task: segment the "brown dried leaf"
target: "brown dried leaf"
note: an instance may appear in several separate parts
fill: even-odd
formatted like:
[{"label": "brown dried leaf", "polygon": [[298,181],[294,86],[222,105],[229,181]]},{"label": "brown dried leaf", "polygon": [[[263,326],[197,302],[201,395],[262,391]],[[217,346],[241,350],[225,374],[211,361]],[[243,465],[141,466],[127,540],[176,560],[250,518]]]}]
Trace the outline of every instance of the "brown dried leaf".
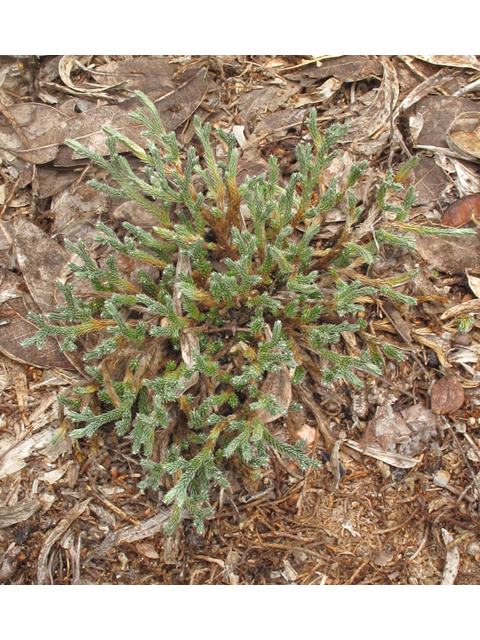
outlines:
[{"label": "brown dried leaf", "polygon": [[381,56],[380,61],[383,67],[383,76],[381,85],[372,103],[363,114],[352,121],[348,122],[349,127],[348,132],[344,140],[355,142],[371,138],[390,122],[392,113],[395,108],[399,94],[399,83],[394,66],[386,56]]},{"label": "brown dried leaf", "polygon": [[98,548],[93,551],[87,558],[87,561],[94,557],[100,558],[104,557],[111,548],[125,542],[130,543],[149,538],[155,535],[165,527],[171,515],[171,509],[160,509],[155,516],[143,522],[139,525],[131,525],[118,530],[110,532],[105,538]]},{"label": "brown dried leaf", "polygon": [[428,508],[429,514],[440,509],[445,506],[448,506],[452,504],[452,500],[446,496],[442,496],[431,499],[428,504]]},{"label": "brown dried leaf", "polygon": [[365,448],[376,448],[385,451],[394,451],[398,442],[410,437],[410,430],[400,414],[394,412],[391,406],[386,406],[378,406],[374,417],[369,423],[360,442],[361,446]]},{"label": "brown dried leaf", "polygon": [[478,312],[480,311],[480,300],[476,299],[473,299],[452,307],[443,313],[440,317],[441,320],[447,320],[467,313]]},{"label": "brown dried leaf", "polygon": [[115,220],[122,223],[126,221],[139,226],[146,231],[150,231],[154,226],[158,226],[159,222],[158,218],[148,211],[138,203],[132,200],[129,200],[122,203],[113,210],[110,214],[111,219]]},{"label": "brown dried leaf", "polygon": [[480,234],[463,238],[443,237],[418,237],[416,240],[416,249],[426,263],[432,267],[441,271],[449,273],[462,273],[467,269],[475,270],[480,268]]},{"label": "brown dried leaf", "polygon": [[433,411],[438,414],[448,414],[457,411],[463,404],[465,400],[465,394],[462,386],[453,376],[446,376],[434,383],[431,392],[431,406]]},{"label": "brown dried leaf", "polygon": [[470,274],[469,275],[467,271],[467,278],[470,288],[477,298],[480,298],[480,278],[475,277]]},{"label": "brown dried leaf", "polygon": [[461,113],[454,121],[447,132],[446,139],[448,146],[459,155],[467,160],[476,161],[480,160],[480,113],[477,112]]},{"label": "brown dried leaf", "polygon": [[25,160],[34,164],[43,164],[49,162],[55,158],[57,151],[55,147],[40,145],[34,143],[39,137],[46,136],[45,132],[60,131],[67,119],[59,110],[47,105],[29,102],[10,106],[8,110],[28,142],[30,147],[25,149],[25,143],[4,116],[0,113],[0,148],[9,151]]},{"label": "brown dried leaf", "polygon": [[37,573],[38,584],[44,584],[48,574],[48,556],[53,544],[63,536],[74,521],[84,512],[92,498],[89,498],[81,503],[75,505],[49,534],[45,540],[39,555]]},{"label": "brown dried leaf", "polygon": [[26,348],[21,346],[21,341],[34,336],[38,329],[35,325],[28,321],[27,316],[29,311],[39,312],[40,311],[28,294],[20,289],[23,280],[9,271],[2,283],[2,289],[18,287],[18,297],[7,299],[0,307],[0,311],[4,324],[0,324],[0,351],[12,360],[25,364],[42,368],[56,367],[62,369],[72,369],[71,364],[60,350],[58,343],[53,337],[47,335],[43,350],[39,350],[34,346]]},{"label": "brown dried leaf", "polygon": [[444,569],[441,584],[444,585],[453,585],[455,581],[460,565],[460,555],[457,546],[450,546],[454,541],[453,535],[445,529],[442,529],[442,536],[447,549]]},{"label": "brown dried leaf", "polygon": [[80,239],[86,240],[93,235],[98,235],[95,225],[100,215],[107,213],[109,205],[109,199],[107,195],[90,187],[85,183],[67,188],[53,198],[51,208],[54,219],[51,231],[52,236],[60,234],[69,238],[72,242],[76,242]]},{"label": "brown dried leaf", "polygon": [[327,79],[319,88],[304,94],[298,94],[292,99],[292,104],[298,108],[311,104],[320,104],[327,101],[341,88],[343,83],[335,77]]},{"label": "brown dried leaf", "polygon": [[345,444],[356,451],[365,455],[381,461],[391,466],[407,469],[415,467],[420,461],[410,456],[394,452],[388,452],[378,449],[370,447],[364,448],[358,443],[352,440],[345,440]]},{"label": "brown dried leaf", "polygon": [[[286,409],[290,406],[292,399],[292,386],[288,368],[283,362],[280,366],[282,370],[278,373],[268,372],[267,375],[260,388],[261,392],[272,396],[278,404]],[[272,417],[265,409],[257,410],[257,416],[262,422],[266,424],[274,421],[281,417],[281,413]]]},{"label": "brown dried leaf", "polygon": [[86,56],[66,55],[61,57],[58,64],[58,69],[59,75],[64,84],[74,91],[76,93],[91,95],[100,94],[100,92],[107,91],[117,86],[118,83],[113,83],[112,86],[102,85],[95,87],[90,85],[85,88],[75,85],[70,77],[73,69],[77,66],[85,69],[81,63],[82,58]]},{"label": "brown dried leaf", "polygon": [[142,57],[113,61],[95,68],[95,72],[102,74],[101,78],[106,84],[113,85],[120,83],[126,83],[122,89],[126,89],[130,91],[140,90],[154,99],[175,89],[176,85],[173,77],[175,70],[175,66],[171,64],[167,58],[154,56],[146,56]]},{"label": "brown dried leaf", "polygon": [[414,168],[415,184],[415,189],[418,196],[416,205],[434,205],[437,209],[445,191],[452,183],[442,168],[431,158],[421,155],[418,165]]},{"label": "brown dried leaf", "polygon": [[136,547],[139,552],[144,556],[150,559],[159,559],[160,557],[159,553],[156,550],[154,544],[150,541],[141,542],[137,543]]},{"label": "brown dried leaf", "polygon": [[[58,146],[64,144],[66,138],[78,140],[91,150],[102,155],[108,155],[109,151],[105,144],[105,134],[101,128],[106,125],[126,135],[143,148],[146,148],[146,137],[141,135],[144,126],[133,121],[128,114],[140,106],[138,99],[133,98],[116,105],[104,105],[90,109],[73,118],[67,119],[62,115],[63,121],[56,126],[44,127],[42,132],[31,143],[31,148],[27,151],[18,145],[15,153],[24,159],[39,163],[55,160],[55,166],[70,166],[75,165],[80,156],[67,147],[62,147],[59,154]],[[168,93],[154,100],[167,131],[172,131],[192,115],[214,82],[209,79],[207,69],[201,69],[195,76],[187,81],[176,90]],[[120,152],[123,146],[118,146]]]},{"label": "brown dried leaf", "polygon": [[301,87],[310,86],[318,81],[332,76],[343,82],[355,82],[382,74],[382,66],[376,56],[362,56],[352,55],[350,56],[336,56],[329,59],[320,60],[316,62],[316,66],[312,63],[311,65],[305,66],[299,71],[283,76],[300,83]]},{"label": "brown dried leaf", "polygon": [[61,193],[64,189],[68,187],[78,179],[78,173],[71,171],[65,171],[61,172],[55,169],[54,170],[43,167],[37,167],[38,184],[39,186],[38,192],[39,198],[46,198]]},{"label": "brown dried leaf", "polygon": [[27,378],[24,371],[19,369],[17,374],[17,378],[15,382],[15,389],[17,400],[17,404],[19,409],[21,413],[24,413],[28,405],[28,383]]},{"label": "brown dried leaf", "polygon": [[238,109],[239,115],[248,126],[252,129],[257,121],[267,114],[275,111],[288,100],[288,98],[296,93],[299,89],[298,84],[289,81],[286,86],[280,89],[276,86],[272,86],[257,88],[242,94],[238,100]]},{"label": "brown dried leaf", "polygon": [[421,113],[423,120],[423,125],[420,132],[416,137],[415,146],[420,148],[429,147],[435,147],[442,148],[448,151],[447,133],[455,119],[462,113],[473,112],[478,112],[478,103],[464,98],[439,95],[429,95],[419,100],[414,106],[405,111],[407,118],[414,117]]},{"label": "brown dried leaf", "polygon": [[[256,137],[265,136],[268,134],[273,134],[277,132],[282,138],[284,130],[300,126],[304,122],[309,109],[283,109],[269,115],[268,115],[259,122],[255,128],[254,132]],[[256,138],[252,138],[248,141],[246,146],[251,146],[256,145]]]},{"label": "brown dried leaf", "polygon": [[15,244],[17,259],[26,283],[32,296],[44,314],[54,311],[56,305],[55,298],[56,287],[55,283],[59,278],[70,258],[70,253],[64,249],[34,224],[22,217],[18,216],[15,220],[15,229],[16,233]]}]

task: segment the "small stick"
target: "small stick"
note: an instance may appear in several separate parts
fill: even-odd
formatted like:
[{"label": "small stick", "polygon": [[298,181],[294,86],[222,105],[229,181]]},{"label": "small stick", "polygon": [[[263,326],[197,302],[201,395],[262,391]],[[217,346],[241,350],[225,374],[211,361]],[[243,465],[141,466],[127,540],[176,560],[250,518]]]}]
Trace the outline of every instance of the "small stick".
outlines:
[{"label": "small stick", "polygon": [[98,492],[88,485],[87,484],[87,489],[93,493],[95,497],[111,510],[124,519],[128,521],[137,526],[141,525],[141,522],[132,517],[127,514],[121,509],[106,499],[101,496]]}]

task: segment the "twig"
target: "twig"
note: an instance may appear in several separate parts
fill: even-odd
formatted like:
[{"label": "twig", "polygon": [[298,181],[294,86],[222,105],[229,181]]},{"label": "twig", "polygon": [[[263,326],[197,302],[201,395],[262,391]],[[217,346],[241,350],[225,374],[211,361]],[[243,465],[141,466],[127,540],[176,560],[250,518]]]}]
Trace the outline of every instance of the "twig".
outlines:
[{"label": "twig", "polygon": [[369,560],[365,560],[357,569],[350,578],[345,584],[350,586],[362,570],[368,563],[369,565]]},{"label": "twig", "polygon": [[106,499],[101,496],[97,491],[88,485],[87,486],[87,490],[91,491],[97,499],[121,517],[126,520],[137,526],[140,526],[141,522],[132,517],[127,514],[121,509]]},{"label": "twig", "polygon": [[426,543],[429,531],[429,529],[427,525],[424,535],[420,544],[417,550],[417,551],[407,560],[412,561],[417,557],[424,547]]},{"label": "twig", "polygon": [[400,524],[396,526],[386,529],[373,531],[374,534],[379,535],[380,535],[392,532],[402,528],[409,522],[411,521],[418,512],[420,508],[418,506],[411,515],[404,521]]},{"label": "twig", "polygon": [[15,193],[16,188],[20,180],[20,176],[19,176],[16,181],[11,190],[11,191],[7,197],[0,212],[0,217],[1,219],[3,215],[7,208],[9,203],[13,197]]}]

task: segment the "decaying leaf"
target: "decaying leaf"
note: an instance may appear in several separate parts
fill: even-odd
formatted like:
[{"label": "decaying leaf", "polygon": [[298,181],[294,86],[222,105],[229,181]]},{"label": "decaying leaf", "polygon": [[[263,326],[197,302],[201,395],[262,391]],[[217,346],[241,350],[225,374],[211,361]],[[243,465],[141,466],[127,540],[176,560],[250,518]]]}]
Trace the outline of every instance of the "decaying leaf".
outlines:
[{"label": "decaying leaf", "polygon": [[463,404],[465,400],[465,394],[462,386],[453,376],[446,376],[434,383],[431,392],[431,402],[432,410],[438,414],[448,414],[457,411]]},{"label": "decaying leaf", "polygon": [[[47,105],[28,102],[10,106],[9,111],[12,118],[16,123],[24,136],[23,140],[7,120],[4,115],[0,115],[0,148],[10,152],[33,164],[44,164],[51,161],[56,157],[57,151],[56,146],[40,145],[35,142],[39,137],[44,136],[46,131],[60,131],[67,119],[58,109]],[[28,148],[24,147],[27,142]]]},{"label": "decaying leaf", "polygon": [[480,218],[480,193],[476,193],[459,199],[448,207],[442,217],[442,224],[451,227],[458,227],[469,222],[474,218],[476,219]]},{"label": "decaying leaf", "polygon": [[24,439],[16,443],[9,440],[4,440],[3,444],[6,450],[5,454],[0,462],[0,479],[9,476],[22,469],[26,466],[26,459],[31,455],[33,451],[41,449],[49,445],[57,429],[53,428],[45,429],[37,433],[33,433]]},{"label": "decaying leaf", "polygon": [[416,240],[416,249],[426,263],[431,267],[450,274],[463,273],[465,269],[476,270],[480,268],[480,234],[476,233],[475,235],[462,238],[440,237],[418,237]]},{"label": "decaying leaf", "polygon": [[472,299],[460,304],[454,306],[449,309],[442,314],[440,318],[442,320],[446,320],[469,313],[474,313],[480,311],[480,300],[476,299]]},{"label": "decaying leaf", "polygon": [[[50,110],[47,114],[50,119],[35,128],[29,139],[31,146],[27,149],[9,132],[9,138],[3,141],[0,134],[0,146],[13,149],[16,155],[27,161],[40,164],[55,160],[55,166],[73,166],[80,157],[70,149],[62,146],[61,154],[58,149],[68,138],[81,141],[84,145],[101,155],[108,155],[109,151],[105,144],[105,134],[102,129],[103,126],[108,126],[126,135],[140,146],[145,147],[147,139],[141,135],[144,128],[142,124],[132,124],[129,113],[138,107],[138,101],[133,98],[116,105],[102,105],[88,110],[68,119],[62,114],[56,116],[56,120],[50,117],[50,111],[59,112],[51,107],[44,105],[35,105]],[[212,85],[205,68],[201,70],[177,89],[169,92],[156,99],[160,115],[168,131],[175,129],[195,111]],[[32,109],[26,114],[15,111],[14,116],[20,124],[28,117],[32,118]],[[38,117],[43,116],[44,112],[40,111]],[[31,103],[17,107],[28,107]],[[125,150],[119,144],[119,150]]]},{"label": "decaying leaf", "polygon": [[7,298],[0,307],[3,321],[0,325],[0,351],[14,361],[42,368],[55,367],[62,369],[72,369],[71,364],[61,351],[55,338],[48,336],[45,341],[43,350],[39,350],[34,346],[25,348],[20,345],[25,339],[34,336],[37,329],[27,318],[30,310],[39,313],[39,309],[28,293],[22,290],[22,279],[12,272],[7,272],[2,283],[2,289],[5,293],[10,292]]},{"label": "decaying leaf", "polygon": [[21,216],[15,219],[15,244],[18,262],[27,285],[32,296],[44,314],[54,311],[56,305],[55,298],[56,289],[55,283],[59,278],[70,258],[70,253],[64,249],[34,224]]},{"label": "decaying leaf", "polygon": [[109,198],[103,193],[90,187],[84,183],[80,184],[65,188],[60,194],[52,198],[51,213],[54,217],[51,233],[53,237],[61,235],[76,243],[80,239],[86,241],[88,237],[99,234],[95,227],[101,215],[107,213],[109,206]]},{"label": "decaying leaf", "polygon": [[350,56],[333,56],[312,62],[311,64],[307,64],[299,70],[284,76],[290,79],[300,82],[301,87],[309,86],[321,80],[332,76],[344,83],[355,82],[372,77],[379,77],[382,73],[382,65],[376,56],[366,56],[352,55]]},{"label": "decaying leaf", "polygon": [[463,113],[457,116],[447,132],[446,139],[448,146],[460,156],[467,160],[476,161],[480,159],[480,112],[471,112],[469,113]]},{"label": "decaying leaf", "polygon": [[166,57],[156,56],[144,56],[135,58],[129,58],[122,60],[113,60],[103,65],[99,65],[95,70],[103,82],[109,85],[115,85],[122,84],[122,90],[132,91],[139,90],[147,94],[154,100],[176,89],[176,84],[173,77],[175,72],[175,68]]},{"label": "decaying leaf", "polygon": [[154,544],[150,541],[145,541],[143,542],[138,542],[136,546],[137,550],[144,556],[150,559],[158,560],[161,557],[155,548]]},{"label": "decaying leaf", "polygon": [[171,515],[171,509],[160,509],[156,515],[138,525],[131,525],[115,531],[110,532],[105,538],[98,548],[93,550],[87,558],[88,561],[94,557],[101,558],[105,556],[111,548],[123,542],[130,543],[137,542],[152,537],[164,528],[168,521]]},{"label": "decaying leaf", "polygon": [[294,82],[289,82],[280,91],[278,87],[272,86],[259,88],[242,94],[238,101],[238,111],[243,121],[253,128],[256,122],[268,113],[272,113],[285,103],[289,97],[297,93],[298,87]]},{"label": "decaying leaf", "polygon": [[349,129],[345,139],[355,143],[352,148],[354,148],[357,142],[363,140],[370,140],[386,126],[390,119],[397,102],[399,93],[399,84],[397,75],[394,67],[390,60],[385,56],[381,56],[380,61],[383,67],[383,76],[381,85],[377,92],[373,101],[364,114],[363,114],[349,123]]},{"label": "decaying leaf", "polygon": [[449,153],[449,147],[447,141],[447,133],[455,119],[461,114],[472,112],[478,112],[478,104],[472,100],[455,97],[439,95],[427,95],[422,98],[411,107],[406,109],[406,113],[407,119],[421,113],[423,118],[423,125],[420,132],[416,137],[416,142],[415,144],[417,148],[439,148]]},{"label": "decaying leaf", "polygon": [[[286,409],[290,406],[292,399],[292,387],[288,369],[286,365],[282,363],[280,366],[282,370],[278,373],[268,372],[260,388],[261,392],[272,396],[278,404]],[[274,421],[281,417],[281,413],[272,417],[264,408],[257,411],[257,417],[266,424]]]},{"label": "decaying leaf", "polygon": [[400,414],[394,412],[391,406],[378,406],[374,417],[369,423],[359,444],[365,448],[375,448],[384,451],[394,451],[398,443],[404,441],[410,437],[410,430]]},{"label": "decaying leaf", "polygon": [[477,298],[480,298],[480,278],[473,276],[467,272],[466,271],[467,278],[470,288]]},{"label": "decaying leaf", "polygon": [[428,509],[429,513],[431,513],[440,509],[445,506],[449,506],[452,504],[452,500],[446,496],[440,496],[436,497],[429,501],[428,505]]}]

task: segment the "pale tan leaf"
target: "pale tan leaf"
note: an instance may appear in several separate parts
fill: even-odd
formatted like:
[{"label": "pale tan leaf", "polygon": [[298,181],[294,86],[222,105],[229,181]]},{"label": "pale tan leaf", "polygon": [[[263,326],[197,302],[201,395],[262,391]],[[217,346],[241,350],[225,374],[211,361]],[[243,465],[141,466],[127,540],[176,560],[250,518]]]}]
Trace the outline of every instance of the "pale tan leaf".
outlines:
[{"label": "pale tan leaf", "polygon": [[480,72],[480,64],[476,57],[472,55],[411,55],[413,57],[438,66],[449,66],[474,69]]}]

